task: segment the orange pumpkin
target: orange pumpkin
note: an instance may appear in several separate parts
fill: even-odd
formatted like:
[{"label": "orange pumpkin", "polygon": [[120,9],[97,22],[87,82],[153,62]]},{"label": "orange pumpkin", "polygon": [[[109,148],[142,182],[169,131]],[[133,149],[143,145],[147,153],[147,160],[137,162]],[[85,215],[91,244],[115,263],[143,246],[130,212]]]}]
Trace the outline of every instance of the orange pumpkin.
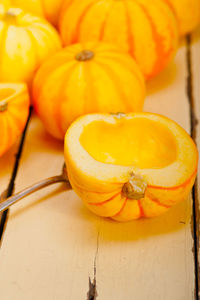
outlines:
[{"label": "orange pumpkin", "polygon": [[30,82],[36,70],[45,59],[61,48],[61,43],[58,35],[56,31],[48,22],[41,18],[25,13],[20,9],[16,8],[11,8],[7,11],[5,8],[0,11],[0,42],[1,46],[0,51],[0,81]]},{"label": "orange pumpkin", "polygon": [[3,1],[9,5],[15,7],[19,7],[28,12],[38,16],[46,18],[46,19],[54,25],[58,24],[57,23],[58,18],[61,6],[63,0],[0,0]]},{"label": "orange pumpkin", "polygon": [[0,156],[4,154],[17,140],[24,128],[28,116],[29,108],[29,95],[26,84],[2,83],[0,83],[0,130],[1,134],[0,145]]},{"label": "orange pumpkin", "polygon": [[117,112],[122,111],[126,112],[137,111],[141,111],[143,107],[145,89],[143,76],[135,62],[131,57],[114,46],[109,44],[99,43],[90,43],[88,44],[77,44],[66,48],[54,56],[43,64],[36,75],[33,86],[33,104],[37,113],[50,133],[56,138],[63,139],[66,131],[71,122],[81,115],[94,112]]},{"label": "orange pumpkin", "polygon": [[0,0],[0,6],[3,6],[1,5],[8,7],[10,2],[8,1],[10,0]]},{"label": "orange pumpkin", "polygon": [[178,30],[177,21],[172,9],[164,0],[118,0],[96,0],[74,0],[64,5],[60,21],[60,29],[62,38],[65,45],[73,44],[77,42],[94,41],[103,41],[119,45],[123,49],[131,54],[139,65],[147,78],[153,77],[163,69],[174,55],[178,42]]},{"label": "orange pumpkin", "polygon": [[200,22],[200,0],[165,0],[169,2],[175,11],[177,15],[179,24],[180,34],[183,35],[193,31],[197,26]]}]

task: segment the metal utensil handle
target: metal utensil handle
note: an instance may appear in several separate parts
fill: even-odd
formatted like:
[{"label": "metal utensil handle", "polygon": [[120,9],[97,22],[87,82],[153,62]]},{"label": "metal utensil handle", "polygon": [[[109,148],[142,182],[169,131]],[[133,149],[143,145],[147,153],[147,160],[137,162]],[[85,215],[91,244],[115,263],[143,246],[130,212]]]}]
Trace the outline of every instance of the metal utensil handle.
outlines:
[{"label": "metal utensil handle", "polygon": [[43,180],[27,188],[26,188],[20,192],[8,198],[0,204],[0,212],[4,211],[5,210],[9,207],[17,202],[26,196],[31,194],[43,188],[55,183],[62,182],[66,182],[66,180],[62,175],[58,175],[58,176],[51,177]]}]

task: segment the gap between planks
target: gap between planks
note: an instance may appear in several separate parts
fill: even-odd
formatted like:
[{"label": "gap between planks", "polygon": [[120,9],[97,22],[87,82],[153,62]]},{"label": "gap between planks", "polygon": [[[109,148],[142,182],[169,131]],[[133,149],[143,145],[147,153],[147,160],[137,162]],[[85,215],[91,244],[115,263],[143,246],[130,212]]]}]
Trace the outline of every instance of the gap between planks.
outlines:
[{"label": "gap between planks", "polygon": [[[190,133],[192,138],[195,142],[197,145],[197,130],[198,120],[196,116],[195,102],[193,88],[193,76],[192,63],[191,40],[191,35],[188,35],[186,38],[187,51],[186,52],[187,74],[187,95],[189,103],[190,113]],[[199,212],[198,189],[198,184],[196,179],[194,186],[192,190],[193,208],[192,222],[191,227],[192,225],[192,233],[194,242],[193,251],[194,255],[195,273],[195,292],[196,300],[200,299],[199,298],[199,289],[200,283],[199,285],[200,280],[198,255],[199,243],[199,228],[198,224],[199,220]]]},{"label": "gap between planks", "polygon": [[96,251],[94,259],[94,278],[92,282],[90,276],[89,279],[89,290],[87,294],[87,300],[96,300],[98,295],[97,290],[96,278],[97,270],[97,261],[99,249],[99,239],[100,231],[98,231],[97,238],[97,244]]},{"label": "gap between planks", "polygon": [[[19,167],[20,163],[20,160],[22,153],[26,135],[29,123],[31,119],[32,111],[32,107],[30,107],[28,118],[23,132],[21,138],[21,139],[18,150],[16,156],[10,180],[8,186],[6,190],[3,194],[4,194],[6,198],[11,196],[14,190],[15,186],[15,181]],[[3,236],[5,231],[7,219],[8,217],[9,209],[7,209],[1,214],[0,221],[0,245],[2,244]]]},{"label": "gap between planks", "polygon": [[[3,198],[5,194],[5,198],[9,197],[13,194],[15,186],[15,181],[20,164],[20,160],[22,155],[23,149],[25,142],[26,135],[28,131],[28,126],[31,120],[32,112],[33,108],[31,107],[30,106],[29,114],[24,130],[22,134],[20,142],[16,156],[10,180],[7,188],[3,193]],[[96,299],[98,295],[96,285],[96,272],[97,274],[96,267],[96,263],[98,255],[99,243],[99,233],[98,231],[97,238],[97,246],[95,255],[94,260],[94,276],[93,281],[89,276],[89,289],[87,295],[87,299],[90,300],[96,300]],[[7,209],[1,214],[0,219],[0,246],[1,246],[6,227],[7,219],[8,219],[9,209]]]},{"label": "gap between planks", "polygon": [[[197,143],[196,138],[197,134],[196,129],[198,122],[195,111],[195,104],[193,92],[193,78],[192,65],[191,42],[191,37],[189,34],[186,38],[187,51],[186,52],[187,76],[187,88],[186,92],[189,103],[190,115],[190,134],[193,140]],[[197,300],[199,299],[199,288],[200,284],[199,283],[200,280],[199,271],[200,273],[198,257],[199,241],[199,229],[198,225],[199,217],[199,209],[198,192],[197,179],[192,191],[193,206],[192,223],[192,231],[194,243],[193,248],[194,257],[195,273],[195,291],[194,291],[196,299]],[[97,286],[96,275],[97,271],[96,262],[98,254],[99,242],[99,234],[98,232],[97,241],[97,247],[96,254],[94,260],[94,278],[92,282],[89,276],[89,290],[87,296],[89,300],[95,300],[98,295],[97,290]]]}]

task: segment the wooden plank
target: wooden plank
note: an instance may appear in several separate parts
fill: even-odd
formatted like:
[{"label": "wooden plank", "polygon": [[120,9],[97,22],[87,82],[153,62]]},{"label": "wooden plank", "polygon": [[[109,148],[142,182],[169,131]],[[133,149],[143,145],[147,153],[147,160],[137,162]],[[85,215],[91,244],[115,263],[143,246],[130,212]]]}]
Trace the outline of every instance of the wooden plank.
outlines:
[{"label": "wooden plank", "polygon": [[[26,133],[30,119],[31,113],[31,108],[29,114],[29,115],[23,132],[16,142],[0,159],[0,172],[1,184],[0,197],[0,201],[4,201],[4,198],[7,197],[11,196],[14,191],[15,185],[15,180],[19,166],[21,156],[25,139]],[[0,244],[3,237],[4,230],[5,230],[8,211],[9,210],[6,210],[2,213],[0,213]]]},{"label": "wooden plank", "polygon": [[[193,107],[196,121],[194,125],[193,134],[200,151],[200,26],[194,33],[191,38],[191,57],[192,59],[191,64],[193,90],[192,99],[193,103]],[[196,212],[195,225],[196,250],[197,254],[196,261],[196,273],[198,289],[198,295],[200,298],[200,271],[199,267],[200,257],[200,216],[199,212],[200,206],[200,194],[199,190],[200,184],[200,165],[199,163],[198,172],[198,176],[196,185],[194,190],[195,204]]]},{"label": "wooden plank", "polygon": [[6,153],[1,157],[0,158],[0,192],[1,192],[7,189],[10,178],[15,161],[15,160],[19,145],[19,139],[16,144]]},{"label": "wooden plank", "polygon": [[[81,299],[85,294],[85,299],[89,288],[89,275],[93,276],[93,269],[96,246],[96,230],[92,227],[94,216],[89,214],[73,191],[66,192],[64,185],[58,184],[29,197],[21,202],[11,209],[6,231],[2,246],[0,264],[0,286],[2,299]],[[20,171],[16,181],[17,190],[22,189],[26,185],[30,184],[46,177],[60,174],[63,163],[63,144],[56,141],[45,133],[40,121],[34,117],[30,126],[24,149],[22,162],[23,166]]]},{"label": "wooden plank", "polygon": [[[97,289],[98,299],[108,300],[113,299],[118,300],[125,299],[129,300],[158,299],[188,300],[195,299],[194,293],[195,287],[194,262],[192,250],[193,242],[190,223],[192,214],[192,203],[191,199],[176,206],[165,215],[156,219],[135,221],[126,224],[122,224],[99,218],[87,211],[73,191],[66,192],[64,186],[59,184],[28,197],[12,207],[0,255],[0,284],[1,298],[5,300],[45,299],[52,300],[56,299],[63,300],[86,299],[89,287],[88,282],[90,276],[92,281],[96,278],[96,285],[90,286],[90,296]],[[186,50],[184,46],[179,49],[174,63],[162,74],[148,85],[148,96],[145,106],[145,110],[161,113],[175,120],[189,132],[190,130],[189,105],[186,93],[187,68],[186,61]],[[36,181],[60,173],[63,161],[63,145],[47,135],[38,119],[34,117],[30,125],[22,159],[22,166],[18,175],[16,184],[18,190]]]},{"label": "wooden plank", "polygon": [[[103,222],[100,235],[98,260],[97,269],[97,288],[102,299],[108,300],[109,299],[176,299],[187,300],[195,298],[194,263],[192,250],[193,246],[193,242],[190,223],[192,212],[192,203],[191,198],[186,202],[180,203],[165,215],[159,218],[152,220],[145,220],[128,224],[119,224]],[[186,63],[186,50],[183,46],[179,51],[173,64],[157,78],[148,85],[148,98],[145,104],[145,110],[158,113],[163,114],[178,122],[182,126],[190,133],[189,103],[186,93],[187,66]]]},{"label": "wooden plank", "polygon": [[[6,153],[1,157],[0,158],[0,201],[3,201],[5,196],[6,198],[8,194],[8,187],[10,184],[12,193],[13,188],[11,185],[12,179],[12,174],[15,163],[19,145],[19,141],[17,141],[15,145]],[[7,217],[7,212],[5,211],[6,212],[0,213],[0,242],[5,228],[5,224]]]}]

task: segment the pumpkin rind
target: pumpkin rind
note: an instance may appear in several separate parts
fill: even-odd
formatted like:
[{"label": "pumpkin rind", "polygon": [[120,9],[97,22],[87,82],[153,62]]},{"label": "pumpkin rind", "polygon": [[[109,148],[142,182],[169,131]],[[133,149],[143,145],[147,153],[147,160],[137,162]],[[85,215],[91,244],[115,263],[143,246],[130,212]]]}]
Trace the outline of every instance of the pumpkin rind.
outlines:
[{"label": "pumpkin rind", "polygon": [[90,43],[88,44],[77,44],[66,48],[54,56],[43,64],[36,75],[33,85],[33,104],[37,113],[43,122],[47,130],[56,138],[63,139],[66,131],[70,124],[78,117],[87,113],[102,112],[114,112],[123,111],[127,112],[136,111],[142,111],[145,91],[144,77],[133,59],[127,54],[123,52],[113,45],[101,43]]},{"label": "pumpkin rind", "polygon": [[57,25],[59,14],[63,1],[64,0],[25,0],[27,1],[21,0],[3,0],[4,4],[6,4],[8,8],[9,7],[18,7],[31,14],[46,18],[48,21],[54,25]]},{"label": "pumpkin rind", "polygon": [[4,83],[0,83],[0,126],[1,130],[0,149],[0,157],[15,143],[22,132],[24,128],[28,116],[29,108],[30,103],[28,90],[25,84]]},{"label": "pumpkin rind", "polygon": [[[80,197],[88,208],[94,213],[100,216],[109,217],[117,221],[129,221],[134,219],[156,217],[168,211],[170,207],[187,198],[194,183],[197,171],[198,157],[198,152],[196,146],[188,134],[177,124],[171,120],[159,115],[148,113],[135,113],[125,115],[122,124],[115,117],[104,114],[89,115],[80,118],[73,123],[68,130],[65,137],[65,160],[67,168],[69,180],[74,190]],[[164,125],[176,142],[176,158],[163,167],[159,168],[141,168],[135,165],[123,166],[118,164],[106,163],[95,159],[86,149],[82,143],[82,135],[86,127],[93,122],[101,121],[120,126],[130,119],[133,120],[141,119],[141,122],[147,119],[162,125]],[[128,193],[124,193],[123,187],[130,179],[133,173],[140,176],[147,185],[145,189],[144,197],[135,199],[130,198]],[[140,150],[145,150],[145,140]],[[128,146],[124,151],[125,157],[129,149]],[[156,141],[152,135],[149,140]],[[116,131],[116,139],[119,137]],[[102,137],[106,134],[103,131]],[[151,151],[148,146],[147,147],[148,151]],[[143,135],[142,130],[139,134]]]},{"label": "pumpkin rind", "polygon": [[184,35],[193,31],[200,23],[200,0],[165,0],[170,3],[174,10],[177,15],[179,25],[180,35]]},{"label": "pumpkin rind", "polygon": [[36,70],[40,66],[43,61],[61,48],[61,43],[58,35],[55,29],[47,22],[43,19],[23,12],[21,9],[15,8],[11,8],[8,10],[4,9],[4,12],[0,13],[0,62],[1,60],[0,69],[0,81],[26,82],[30,83]]},{"label": "pumpkin rind", "polygon": [[155,0],[151,1],[147,0],[118,0],[120,1],[110,0],[97,1],[91,0],[74,0],[65,5],[60,17],[60,29],[62,38],[65,45],[81,42],[92,41],[100,41],[112,43],[117,45],[132,55],[140,66],[147,79],[151,78],[161,71],[167,64],[173,56],[177,48],[178,42],[178,30],[177,21],[172,9],[164,0]]}]

